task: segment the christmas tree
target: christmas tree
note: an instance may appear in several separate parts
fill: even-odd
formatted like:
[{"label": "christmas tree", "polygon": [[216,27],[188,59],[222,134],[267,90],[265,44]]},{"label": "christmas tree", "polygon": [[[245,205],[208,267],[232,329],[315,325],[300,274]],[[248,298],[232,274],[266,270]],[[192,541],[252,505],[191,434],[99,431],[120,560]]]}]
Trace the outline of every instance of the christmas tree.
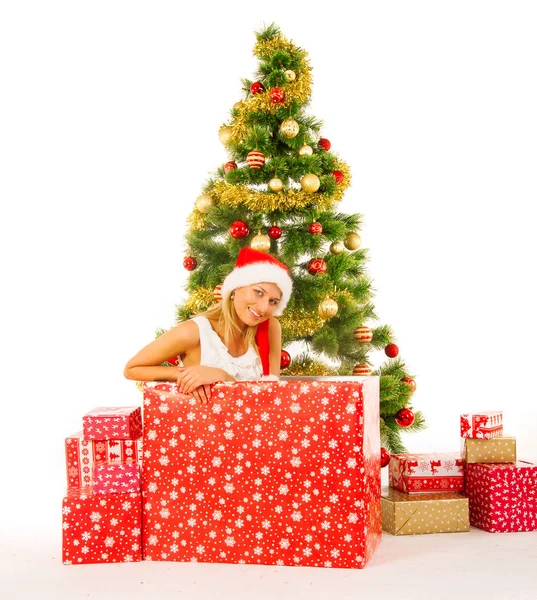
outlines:
[{"label": "christmas tree", "polygon": [[[361,214],[340,214],[336,209],[351,181],[350,169],[331,149],[331,142],[321,136],[322,121],[306,113],[311,94],[312,76],[306,52],[284,37],[274,24],[258,33],[254,53],[260,62],[254,81],[243,80],[244,98],[233,105],[228,122],[220,128],[219,137],[230,157],[206,183],[190,216],[186,241],[188,250],[183,265],[190,273],[187,284],[188,298],[177,310],[177,323],[187,319],[218,301],[220,285],[234,266],[239,250],[246,245],[273,255],[290,267],[294,288],[291,300],[283,316],[279,318],[282,329],[282,375],[319,376],[380,375],[381,438],[383,447],[392,452],[404,452],[400,429],[417,430],[425,427],[422,413],[412,413],[411,401],[416,383],[400,357],[392,329],[388,325],[371,326],[377,317],[373,303],[372,281],[366,272],[367,251],[361,248],[360,230]],[[369,353],[382,348],[390,359],[374,370]],[[293,342],[300,342],[301,351],[292,357],[288,349]]]}]

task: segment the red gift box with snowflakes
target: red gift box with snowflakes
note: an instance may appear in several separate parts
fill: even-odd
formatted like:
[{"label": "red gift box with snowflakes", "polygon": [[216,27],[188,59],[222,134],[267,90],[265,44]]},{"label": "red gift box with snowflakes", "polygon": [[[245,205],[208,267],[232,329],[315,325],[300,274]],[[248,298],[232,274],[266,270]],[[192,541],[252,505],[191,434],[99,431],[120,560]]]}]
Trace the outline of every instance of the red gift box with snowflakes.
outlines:
[{"label": "red gift box with snowflakes", "polygon": [[140,467],[142,463],[142,436],[134,440],[85,440],[81,430],[65,439],[66,470],[67,478],[67,488],[71,489],[91,486],[93,482],[93,469],[95,464],[106,463],[119,463],[131,461],[137,461]]},{"label": "red gift box with snowflakes", "polygon": [[469,499],[470,521],[472,526],[494,533],[532,531],[537,530],[537,465],[526,461],[518,461],[514,463],[492,463],[488,464],[472,463],[466,465],[466,494]]},{"label": "red gift box with snowflakes", "polygon": [[392,488],[409,493],[438,492],[455,492],[464,490],[464,464],[460,454],[456,453],[431,453],[427,454],[391,454],[389,468],[389,484]]},{"label": "red gift box with snowflakes", "polygon": [[214,385],[211,402],[204,406],[179,393],[175,384],[153,382],[144,384],[143,535],[144,557],[148,560],[188,561],[363,568],[381,539],[379,401],[379,382],[377,377],[362,378],[301,378],[267,382],[222,383]]},{"label": "red gift box with snowflakes", "polygon": [[105,494],[122,492],[127,493],[140,492],[140,471],[137,463],[102,463],[94,465],[93,484],[93,492],[96,494]]},{"label": "red gift box with snowflakes", "polygon": [[92,410],[83,416],[83,432],[85,440],[116,440],[129,439],[133,440],[139,437],[142,432],[142,415],[140,407],[132,406],[126,406],[122,407],[99,407]]},{"label": "red gift box with snowflakes", "polygon": [[121,493],[102,495],[95,494],[91,488],[70,489],[63,500],[62,535],[62,555],[64,564],[135,562],[142,560],[141,527],[141,493]]},{"label": "red gift box with snowflakes", "polygon": [[503,415],[502,411],[482,411],[477,413],[466,413],[461,415],[460,420],[460,430],[462,439],[463,438],[490,439],[503,436]]}]

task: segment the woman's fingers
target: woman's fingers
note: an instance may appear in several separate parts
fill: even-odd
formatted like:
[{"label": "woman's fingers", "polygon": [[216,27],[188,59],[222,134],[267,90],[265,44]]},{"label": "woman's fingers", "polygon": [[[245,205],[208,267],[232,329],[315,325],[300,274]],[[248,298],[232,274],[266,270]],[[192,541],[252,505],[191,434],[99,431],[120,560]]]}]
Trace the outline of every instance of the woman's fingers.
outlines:
[{"label": "woman's fingers", "polygon": [[203,404],[207,404],[208,399],[207,398],[205,390],[205,386],[200,386],[194,389],[193,389],[191,393],[197,401]]}]

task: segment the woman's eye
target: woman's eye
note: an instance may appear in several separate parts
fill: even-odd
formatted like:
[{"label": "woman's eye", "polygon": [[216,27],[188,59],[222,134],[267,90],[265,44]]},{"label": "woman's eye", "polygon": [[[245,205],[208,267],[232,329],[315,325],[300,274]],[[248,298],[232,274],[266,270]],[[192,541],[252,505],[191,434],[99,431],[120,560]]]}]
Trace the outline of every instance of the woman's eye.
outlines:
[{"label": "woman's eye", "polygon": [[263,292],[260,290],[256,289],[255,292],[259,295],[261,295],[259,296],[263,295]]}]

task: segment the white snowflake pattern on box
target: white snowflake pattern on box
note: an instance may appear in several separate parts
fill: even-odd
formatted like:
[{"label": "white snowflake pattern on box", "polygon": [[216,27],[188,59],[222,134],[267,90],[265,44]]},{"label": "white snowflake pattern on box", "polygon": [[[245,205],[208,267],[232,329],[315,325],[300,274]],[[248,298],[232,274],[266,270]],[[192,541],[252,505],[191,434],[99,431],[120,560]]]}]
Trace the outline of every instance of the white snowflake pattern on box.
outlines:
[{"label": "white snowflake pattern on box", "polygon": [[380,485],[379,389],[378,377],[342,381],[316,381],[312,378],[293,381],[216,384],[210,404],[201,405],[178,393],[175,384],[149,383],[144,385],[144,461],[142,482],[144,533],[144,558],[151,560],[218,562],[362,568],[371,556],[381,537]]}]

